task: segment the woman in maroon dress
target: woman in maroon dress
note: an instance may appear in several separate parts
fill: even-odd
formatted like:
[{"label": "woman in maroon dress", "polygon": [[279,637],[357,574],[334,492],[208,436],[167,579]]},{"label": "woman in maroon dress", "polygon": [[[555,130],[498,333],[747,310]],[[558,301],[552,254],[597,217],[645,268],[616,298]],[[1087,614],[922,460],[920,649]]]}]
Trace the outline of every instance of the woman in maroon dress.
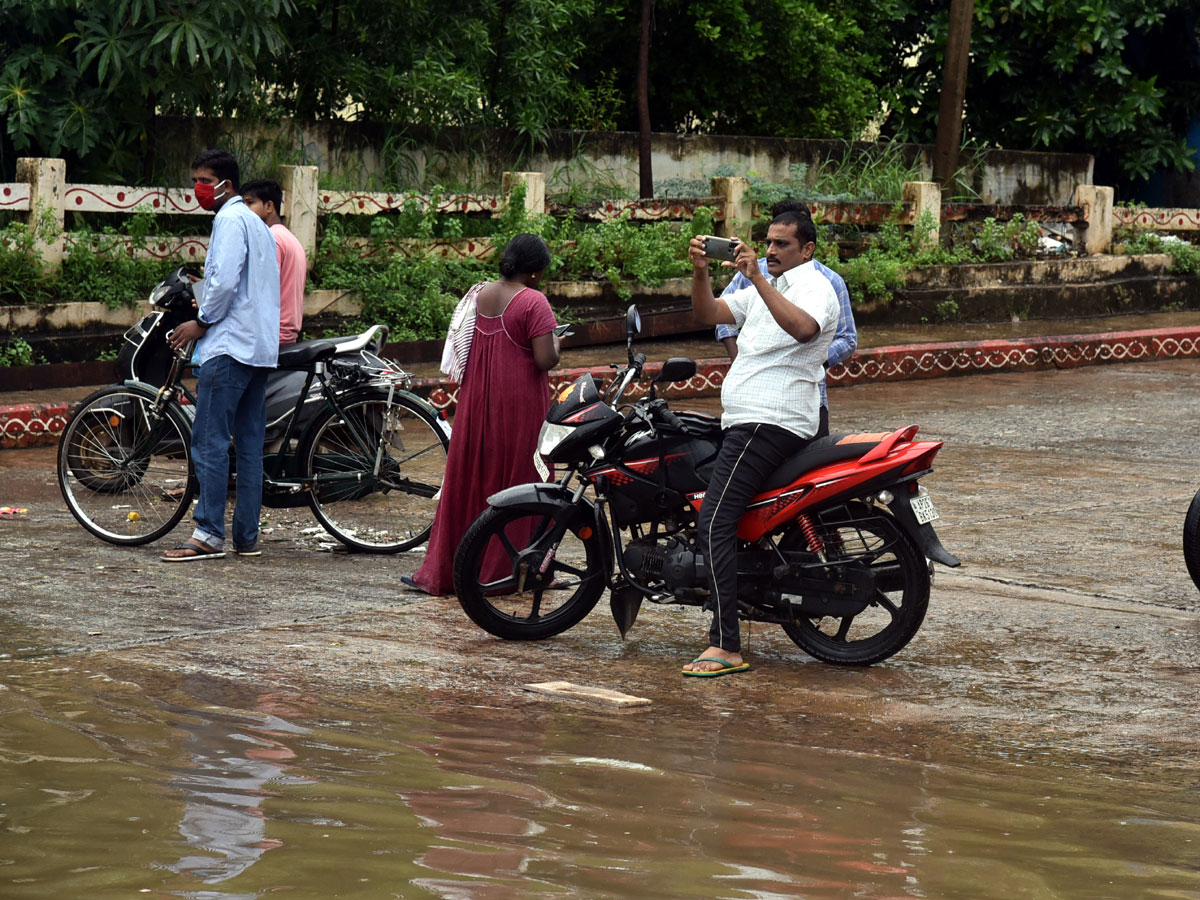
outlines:
[{"label": "woman in maroon dress", "polygon": [[474,519],[487,508],[487,497],[507,487],[541,480],[532,462],[536,441],[550,402],[548,371],[559,362],[559,338],[552,333],[558,323],[544,294],[537,290],[552,259],[544,241],[534,234],[521,234],[509,241],[500,264],[501,280],[474,285],[456,313],[455,324],[463,317],[468,323],[473,299],[475,327],[450,338],[457,351],[462,375],[442,491],[423,564],[411,578],[402,576],[401,581],[434,595],[453,594],[453,560],[459,542]]}]

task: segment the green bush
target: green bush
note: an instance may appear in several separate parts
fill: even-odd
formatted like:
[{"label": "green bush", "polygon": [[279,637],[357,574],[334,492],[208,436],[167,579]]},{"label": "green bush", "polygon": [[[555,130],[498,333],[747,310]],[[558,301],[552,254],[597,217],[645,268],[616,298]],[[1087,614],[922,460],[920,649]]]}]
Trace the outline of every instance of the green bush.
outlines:
[{"label": "green bush", "polygon": [[[0,305],[40,305],[50,302],[54,296],[53,279],[46,275],[43,269],[41,255],[36,246],[40,226],[32,227],[22,222],[10,222],[0,229]],[[47,238],[53,225],[43,217]]]},{"label": "green bush", "polygon": [[21,366],[32,365],[34,361],[32,348],[30,344],[21,338],[15,338],[0,345],[0,367]]},{"label": "green bush", "polygon": [[1172,271],[1177,274],[1186,275],[1196,274],[1200,269],[1200,247],[1184,240],[1172,239],[1164,239],[1161,235],[1145,232],[1134,237],[1125,244],[1125,252],[1130,254],[1163,253],[1170,255],[1172,259]]}]

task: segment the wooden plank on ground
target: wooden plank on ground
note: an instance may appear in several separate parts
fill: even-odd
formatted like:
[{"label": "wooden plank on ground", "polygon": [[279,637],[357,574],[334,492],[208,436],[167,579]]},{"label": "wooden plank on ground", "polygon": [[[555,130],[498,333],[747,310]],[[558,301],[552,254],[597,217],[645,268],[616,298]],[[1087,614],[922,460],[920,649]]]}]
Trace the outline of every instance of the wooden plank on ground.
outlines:
[{"label": "wooden plank on ground", "polygon": [[524,688],[530,691],[569,699],[586,701],[619,708],[641,707],[651,705],[651,700],[604,688],[574,684],[563,680],[550,682],[525,684]]}]

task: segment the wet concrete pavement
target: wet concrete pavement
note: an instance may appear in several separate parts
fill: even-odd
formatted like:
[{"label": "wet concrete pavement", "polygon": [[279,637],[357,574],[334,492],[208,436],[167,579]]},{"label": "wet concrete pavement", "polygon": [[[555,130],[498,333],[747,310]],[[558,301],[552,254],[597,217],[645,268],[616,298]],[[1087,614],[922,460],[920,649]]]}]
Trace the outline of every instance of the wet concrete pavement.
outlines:
[{"label": "wet concrete pavement", "polygon": [[[830,392],[834,431],[880,430],[914,422],[946,445],[926,483],[941,513],[940,536],[965,565],[954,572],[938,568],[926,623],[911,645],[887,663],[865,670],[838,669],[807,659],[776,627],[743,627],[751,673],[704,682],[679,678],[678,667],[704,646],[705,618],[698,610],[646,608],[627,640],[620,641],[603,600],[583,624],[559,638],[537,644],[503,643],[475,629],[452,599],[418,596],[398,581],[418,563],[418,554],[376,558],[333,550],[307,511],[267,511],[271,530],[262,558],[167,566],[157,559],[167,542],[139,549],[117,549],[93,539],[73,521],[57,493],[53,449],[0,451],[0,506],[29,507],[26,520],[0,520],[0,564],[5,572],[1,669],[65,655],[73,666],[111,673],[181,672],[344,699],[365,696],[411,709],[456,706],[540,710],[559,702],[527,693],[526,682],[564,680],[624,691],[653,700],[649,711],[620,713],[666,719],[734,715],[755,725],[759,737],[836,728],[845,748],[944,762],[967,758],[1038,759],[1188,779],[1196,773],[1199,712],[1193,698],[1200,681],[1200,594],[1186,575],[1179,543],[1185,511],[1200,482],[1200,361],[1188,360],[1013,375],[996,375],[840,388]],[[689,401],[680,406],[713,409],[714,401]]]}]

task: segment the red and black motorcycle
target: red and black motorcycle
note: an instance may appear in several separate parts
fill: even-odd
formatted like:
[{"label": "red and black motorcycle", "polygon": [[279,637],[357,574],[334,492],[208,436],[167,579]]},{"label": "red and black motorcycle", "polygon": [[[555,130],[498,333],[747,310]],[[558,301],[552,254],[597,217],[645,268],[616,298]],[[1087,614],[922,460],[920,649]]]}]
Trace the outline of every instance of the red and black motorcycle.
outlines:
[{"label": "red and black motorcycle", "polygon": [[[718,419],[701,413],[672,411],[652,385],[641,399],[622,406],[621,399],[642,375],[646,357],[633,352],[632,338],[641,328],[636,308],[631,306],[627,318],[629,364],[618,370],[605,395],[589,373],[558,393],[541,431],[535,461],[546,482],[516,486],[489,497],[489,506],[470,527],[456,553],[454,572],[458,601],[476,625],[505,639],[540,639],[561,633],[585,618],[608,588],[612,612],[623,637],[646,599],[656,604],[704,605],[708,597],[706,561],[697,541],[697,517],[722,438]],[[913,638],[926,615],[933,562],[953,567],[960,562],[943,548],[931,523],[939,516],[919,479],[930,472],[941,441],[916,441],[917,425],[884,434],[833,435],[813,441],[774,473],[741,518],[738,533],[739,616],[746,620],[779,624],[793,641],[812,656],[830,663],[865,666],[891,657]],[[675,357],[662,365],[654,383],[684,382],[697,372],[694,361]],[[541,457],[566,470],[553,482]]]}]

